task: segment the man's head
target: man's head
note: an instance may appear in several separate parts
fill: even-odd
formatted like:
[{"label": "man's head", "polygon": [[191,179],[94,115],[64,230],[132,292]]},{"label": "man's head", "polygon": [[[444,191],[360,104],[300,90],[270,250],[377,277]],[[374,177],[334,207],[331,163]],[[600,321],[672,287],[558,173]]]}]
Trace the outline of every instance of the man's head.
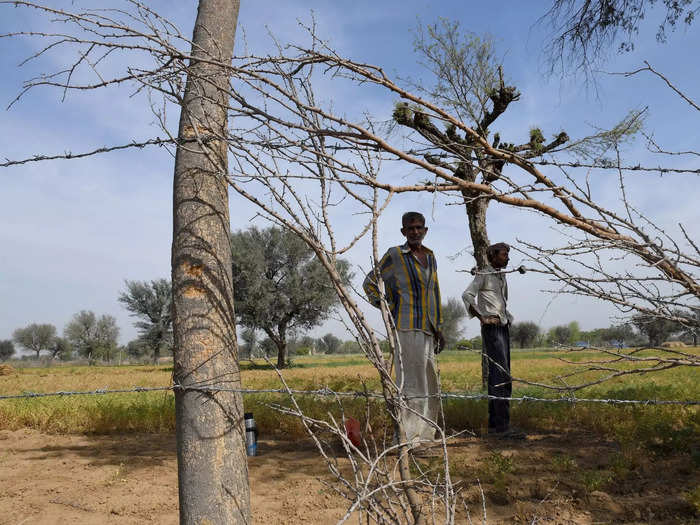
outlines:
[{"label": "man's head", "polygon": [[420,212],[407,212],[402,217],[402,225],[401,232],[406,238],[410,247],[419,247],[421,244],[428,230],[425,226],[425,218]]},{"label": "man's head", "polygon": [[489,246],[486,253],[489,263],[496,269],[501,269],[506,267],[508,263],[510,246],[505,243],[501,242]]}]

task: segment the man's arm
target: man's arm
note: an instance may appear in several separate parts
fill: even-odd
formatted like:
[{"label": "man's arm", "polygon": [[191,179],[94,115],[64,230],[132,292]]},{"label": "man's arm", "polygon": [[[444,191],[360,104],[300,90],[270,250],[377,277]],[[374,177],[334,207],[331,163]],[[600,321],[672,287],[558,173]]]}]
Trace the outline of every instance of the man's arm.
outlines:
[{"label": "man's arm", "polygon": [[477,301],[477,296],[480,290],[483,285],[484,275],[477,274],[472,282],[467,289],[463,292],[462,296],[469,318],[477,317],[481,324],[497,324],[501,322],[497,316],[491,316],[484,314],[478,306]]},{"label": "man's arm", "polygon": [[469,317],[470,319],[476,317],[481,320],[482,316],[477,303],[477,296],[483,282],[483,276],[478,274],[477,274],[468,287],[462,294],[462,298]]},{"label": "man's arm", "polygon": [[[376,276],[375,269],[366,275],[363,284],[363,288],[369,302],[378,309],[380,307],[381,295]],[[393,266],[390,252],[387,251],[378,264],[377,268],[381,278],[384,282],[385,296],[391,306],[392,298],[391,290],[387,284],[393,270]]]}]

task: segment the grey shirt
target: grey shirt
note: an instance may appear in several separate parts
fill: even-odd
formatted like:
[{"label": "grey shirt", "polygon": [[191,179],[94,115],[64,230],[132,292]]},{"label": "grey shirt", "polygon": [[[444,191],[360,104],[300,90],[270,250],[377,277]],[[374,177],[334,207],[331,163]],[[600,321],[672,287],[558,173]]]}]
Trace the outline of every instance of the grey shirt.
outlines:
[{"label": "grey shirt", "polygon": [[500,319],[500,323],[504,325],[513,322],[513,317],[507,309],[508,289],[505,274],[496,271],[492,266],[488,265],[483,269],[479,271],[469,286],[461,295],[470,318],[476,317],[469,311],[469,305],[482,316],[496,316]]}]

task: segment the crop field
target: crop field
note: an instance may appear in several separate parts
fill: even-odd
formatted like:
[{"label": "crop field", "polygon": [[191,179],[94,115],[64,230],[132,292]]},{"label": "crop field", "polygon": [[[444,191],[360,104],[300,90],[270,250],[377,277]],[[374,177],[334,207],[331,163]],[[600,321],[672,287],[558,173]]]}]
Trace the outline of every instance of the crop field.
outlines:
[{"label": "crop field", "polygon": [[[551,516],[541,523],[592,523],[613,517],[616,522],[695,523],[700,511],[700,415],[697,406],[595,404],[583,402],[567,403],[513,402],[512,422],[529,433],[528,441],[517,443],[495,443],[482,437],[486,421],[485,401],[448,399],[443,404],[446,429],[452,432],[466,431],[460,444],[450,451],[452,477],[464,481],[466,498],[477,506],[480,498],[473,480],[480,479],[496,523],[527,522],[536,511]],[[172,461],[171,483],[176,483],[172,437],[174,430],[174,397],[171,391],[0,400],[0,435],[19,440],[87,439],[103,451],[115,447],[115,460],[126,474],[138,477],[130,455],[119,452],[130,443],[166,443],[158,453]],[[55,366],[47,368],[16,368],[0,378],[0,396],[28,392],[82,391],[170,386],[173,368],[162,366]],[[379,390],[378,376],[362,355],[296,357],[292,367],[281,372],[292,389],[313,390],[326,387],[334,391]],[[575,392],[577,398],[660,400],[700,400],[697,369],[675,368],[663,371],[625,376]],[[512,375],[526,382],[551,385],[574,384],[598,378],[602,372],[571,373],[604,356],[592,350],[571,352],[544,350],[513,351]],[[279,413],[272,405],[288,406],[287,395],[267,394],[245,394],[245,409],[254,413],[260,432],[262,450],[278,450],[284,461],[311,462],[311,456],[299,456],[301,448],[283,443],[304,442],[305,430],[297,419]],[[389,430],[381,401],[350,397],[339,399],[317,396],[297,396],[297,402],[306,414],[320,419],[343,413],[364,421],[369,418],[375,438],[384,438]],[[465,352],[445,352],[438,357],[443,391],[481,393],[479,355]],[[278,375],[261,361],[242,363],[242,387],[250,389],[281,388]],[[554,398],[564,394],[546,388],[516,381],[513,395]],[[276,515],[262,513],[269,524],[294,519],[281,511]],[[340,511],[342,502],[328,500],[323,512]],[[264,456],[251,462],[251,481],[263,473],[254,467]],[[0,481],[4,463],[0,457]],[[299,483],[311,483],[307,475]],[[318,504],[312,496],[308,505]]]},{"label": "crop field", "polygon": [[[107,433],[127,431],[152,432],[172,432],[174,428],[174,396],[168,391],[0,401],[0,429],[32,428],[50,433]],[[512,409],[514,421],[521,427],[541,430],[570,427],[583,428],[610,436],[631,436],[655,441],[671,438],[677,432],[687,432],[698,424],[696,407],[668,406],[644,406],[628,407],[581,403],[557,403],[515,402]],[[133,387],[159,387],[172,385],[172,366],[55,366],[48,368],[16,368],[13,373],[0,377],[0,396],[27,392],[88,391],[99,389],[129,389]],[[313,390],[325,387],[338,392],[380,389],[377,374],[362,355],[344,356],[303,356],[296,358],[292,368],[283,371],[285,380],[292,389]],[[665,371],[625,376],[575,392],[577,398],[663,400],[700,399],[700,387],[696,369],[679,367]],[[595,351],[560,352],[536,350],[513,352],[512,371],[515,378],[534,383],[560,386],[561,377],[587,365],[566,363],[586,363],[603,357]],[[442,390],[481,393],[480,362],[477,354],[463,352],[444,352],[439,358]],[[298,438],[304,431],[296,420],[283,416],[268,407],[270,403],[286,404],[286,396],[275,394],[249,394],[244,397],[246,411],[254,411],[261,433]],[[444,404],[446,427],[458,430],[480,430],[484,425],[486,410],[485,401],[447,400]],[[260,361],[242,363],[242,384],[246,389],[278,389],[282,387],[276,372]],[[298,403],[314,418],[338,410],[336,399],[298,396]],[[515,382],[513,395],[554,398],[562,395],[551,389]],[[365,402],[360,399],[344,398],[342,403],[347,413],[357,417],[365,412]],[[596,372],[586,372],[566,379],[571,385],[599,377]],[[382,413],[379,401],[373,401],[377,412]]]}]

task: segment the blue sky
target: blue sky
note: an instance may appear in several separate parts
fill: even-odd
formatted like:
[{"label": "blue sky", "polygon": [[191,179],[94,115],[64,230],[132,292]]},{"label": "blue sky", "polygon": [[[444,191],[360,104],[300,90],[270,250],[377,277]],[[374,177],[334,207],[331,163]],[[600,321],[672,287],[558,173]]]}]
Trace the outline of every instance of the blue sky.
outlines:
[{"label": "blue sky", "polygon": [[[33,322],[55,324],[60,332],[73,314],[84,308],[116,316],[121,330],[123,344],[136,336],[131,319],[116,300],[126,280],[148,280],[169,276],[172,232],[172,156],[162,148],[108,154],[84,160],[35,163],[0,171],[0,339],[10,338],[13,330]],[[239,49],[244,33],[250,48],[259,53],[269,49],[268,29],[282,42],[301,40],[297,19],[308,21],[312,9],[321,34],[344,56],[383,66],[387,73],[416,78],[424,75],[411,48],[416,22],[432,23],[442,16],[461,21],[462,29],[494,36],[507,76],[523,95],[496,128],[524,142],[528,128],[539,125],[547,136],[564,129],[574,138],[592,132],[592,126],[611,126],[632,108],[650,107],[647,127],[667,149],[698,151],[697,112],[669,92],[660,80],[646,74],[630,78],[600,75],[597,92],[589,88],[580,77],[548,77],[542,54],[549,27],[536,23],[550,2],[503,1],[496,13],[484,2],[443,1],[355,2],[290,1],[252,2],[242,0],[238,33]],[[69,51],[18,68],[18,63],[37,49],[38,42],[24,39],[0,39],[0,100],[4,112],[0,122],[0,156],[15,159],[42,153],[74,152],[161,135],[144,96],[129,97],[131,89],[70,93],[64,102],[56,89],[43,88],[32,91],[9,110],[4,109],[20,91],[23,80],[73,58]],[[469,282],[458,270],[473,266],[469,255],[448,259],[469,247],[463,210],[427,196],[404,195],[395,198],[381,223],[381,249],[400,242],[399,217],[407,209],[417,209],[429,216],[426,244],[437,252],[444,297],[458,297]],[[656,44],[654,17],[650,15],[633,52],[619,56],[612,51],[604,69],[617,72],[637,69],[646,59],[697,101],[700,74],[688,56],[700,47],[700,33],[695,26],[672,33],[667,44]],[[518,320],[532,320],[546,327],[578,320],[584,329],[608,325],[616,311],[609,306],[567,296],[542,293],[550,285],[535,275],[511,278],[511,309]],[[700,218],[697,203],[698,177],[645,175],[629,182],[634,204],[661,224],[673,229],[679,220],[695,232]],[[554,227],[541,217],[492,205],[488,216],[491,239],[514,242],[516,238],[549,241],[558,238]],[[158,2],[146,2],[178,25],[184,35],[191,35],[197,2]],[[0,6],[0,33],[44,26],[36,12]],[[395,99],[365,94],[358,98],[335,92],[339,104],[356,104],[389,118]],[[232,222],[234,229],[246,227],[256,211],[232,194]],[[367,267],[368,243],[361,243],[348,257],[358,269]],[[640,144],[631,145],[626,155],[643,164],[657,163]],[[614,184],[609,180],[595,181],[601,199],[615,204]],[[315,331],[316,336],[330,330],[346,339],[339,323],[331,322]],[[478,334],[475,321],[464,324],[467,337]],[[124,5],[116,1],[98,3],[103,7]],[[696,167],[679,158],[678,166]]]}]

